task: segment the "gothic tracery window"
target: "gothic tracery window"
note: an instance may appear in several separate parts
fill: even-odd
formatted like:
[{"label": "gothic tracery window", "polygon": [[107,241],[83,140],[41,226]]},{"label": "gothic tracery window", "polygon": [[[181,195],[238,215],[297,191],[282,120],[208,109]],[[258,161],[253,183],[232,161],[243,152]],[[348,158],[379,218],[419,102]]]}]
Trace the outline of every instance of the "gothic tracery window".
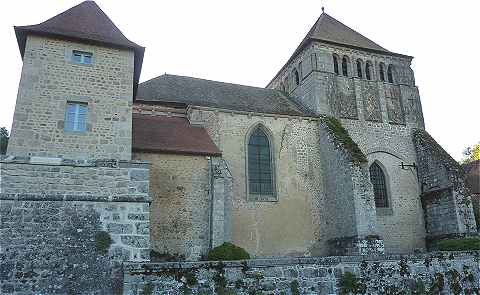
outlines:
[{"label": "gothic tracery window", "polygon": [[275,196],[274,183],[273,166],[270,141],[267,135],[261,126],[258,126],[251,134],[248,140],[248,187],[250,195],[254,195],[269,196]]},{"label": "gothic tracery window", "polygon": [[382,169],[378,163],[374,162],[369,168],[370,174],[370,179],[373,186],[375,199],[375,204],[377,208],[385,208],[389,207],[388,200],[387,188],[386,183],[386,178],[384,173]]}]

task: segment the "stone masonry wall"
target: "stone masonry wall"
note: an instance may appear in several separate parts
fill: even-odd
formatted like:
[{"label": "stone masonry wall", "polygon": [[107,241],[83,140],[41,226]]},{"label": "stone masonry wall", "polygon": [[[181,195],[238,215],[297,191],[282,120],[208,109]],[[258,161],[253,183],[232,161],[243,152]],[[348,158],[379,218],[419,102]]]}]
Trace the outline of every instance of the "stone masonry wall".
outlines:
[{"label": "stone masonry wall", "polygon": [[[126,160],[131,160],[131,143],[133,84],[134,51],[130,51],[104,47],[88,44],[35,36],[27,36],[22,72],[15,110],[11,136],[9,142],[7,154],[21,156],[63,157],[72,159],[111,158]],[[64,125],[67,102],[88,103],[87,132],[65,132]],[[93,63],[89,65],[74,64],[71,59],[73,49],[93,53]]]},{"label": "stone masonry wall", "polygon": [[474,234],[477,230],[472,203],[469,191],[465,187],[465,181],[464,171],[456,161],[445,151],[438,144],[426,131],[419,129],[415,129],[412,133],[412,138],[417,154],[419,180],[421,184],[421,195],[426,222],[427,235],[429,240],[451,236]]},{"label": "stone masonry wall", "polygon": [[112,200],[119,201],[126,199],[144,201],[148,199],[149,186],[148,163],[144,162],[132,162],[111,160],[75,161],[56,159],[27,158],[15,157],[7,157],[0,161],[0,192],[6,194],[29,195],[27,194],[45,195],[54,200],[84,200],[92,199],[102,201],[108,201]]},{"label": "stone masonry wall", "polygon": [[[0,246],[0,293],[12,295],[37,294],[122,294],[121,267],[122,261],[148,261],[150,245],[149,228],[149,215],[148,164],[142,162],[110,161],[75,161],[63,160],[52,163],[52,159],[28,158],[9,157],[0,161]],[[39,163],[46,160],[50,165]]]},{"label": "stone masonry wall", "polygon": [[[230,171],[233,178],[233,196],[231,213],[232,242],[246,249],[255,257],[277,256],[328,255],[327,245],[329,222],[336,217],[327,210],[323,188],[323,167],[321,163],[317,121],[303,118],[291,118],[279,116],[268,116],[225,112],[202,108],[191,108],[188,118],[192,124],[203,124],[212,139],[222,152],[222,156]],[[276,198],[271,201],[256,201],[248,199],[246,180],[246,156],[247,136],[251,130],[259,125],[263,126],[271,136],[272,153],[275,168]]]},{"label": "stone masonry wall", "polygon": [[209,248],[209,222],[210,202],[209,167],[207,158],[203,156],[146,153],[134,152],[133,158],[151,162],[150,173],[150,190],[152,198],[150,226],[152,249],[159,253],[182,257],[191,260],[195,260],[206,254]]},{"label": "stone masonry wall", "polygon": [[394,255],[363,258],[358,256],[354,257],[296,258],[263,259],[243,261],[151,264],[129,264],[125,265],[124,295],[135,295],[148,290],[151,295],[196,294],[320,294],[430,294],[477,294],[480,287],[479,252],[467,253],[439,252],[426,254],[405,256]]}]

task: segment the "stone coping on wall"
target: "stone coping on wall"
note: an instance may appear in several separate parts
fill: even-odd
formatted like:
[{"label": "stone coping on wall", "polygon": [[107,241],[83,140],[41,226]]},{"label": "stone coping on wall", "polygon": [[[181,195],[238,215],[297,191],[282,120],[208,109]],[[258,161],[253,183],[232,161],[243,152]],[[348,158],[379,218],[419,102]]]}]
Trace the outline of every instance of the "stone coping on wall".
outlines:
[{"label": "stone coping on wall", "polygon": [[0,163],[9,164],[24,164],[35,165],[58,166],[86,167],[94,167],[117,168],[138,168],[149,169],[149,163],[145,161],[133,160],[102,159],[92,159],[78,160],[62,158],[40,157],[24,157],[5,155],[0,155]]},{"label": "stone coping on wall", "polygon": [[105,202],[117,202],[150,203],[151,201],[150,197],[146,196],[131,195],[127,196],[103,195],[84,195],[62,194],[35,194],[21,193],[17,194],[7,193],[0,193],[0,200],[25,201],[82,201]]},{"label": "stone coping on wall", "polygon": [[437,251],[415,254],[392,254],[384,255],[354,256],[338,256],[316,257],[280,258],[270,258],[232,261],[192,261],[172,262],[156,263],[150,262],[146,263],[130,262],[124,262],[124,271],[130,273],[152,273],[156,271],[160,271],[166,269],[180,269],[203,268],[222,263],[224,267],[228,268],[245,267],[269,267],[293,265],[314,265],[334,266],[340,264],[357,264],[365,261],[369,262],[384,261],[398,261],[404,259],[411,261],[420,261],[430,257],[451,257],[452,255],[456,258],[465,258],[480,257],[480,251]]}]

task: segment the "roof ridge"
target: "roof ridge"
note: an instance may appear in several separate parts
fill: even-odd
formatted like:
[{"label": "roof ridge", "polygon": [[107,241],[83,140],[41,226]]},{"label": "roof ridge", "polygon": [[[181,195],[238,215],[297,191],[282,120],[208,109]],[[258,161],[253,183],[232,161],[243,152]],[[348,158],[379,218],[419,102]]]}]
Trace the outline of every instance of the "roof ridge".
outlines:
[{"label": "roof ridge", "polygon": [[161,75],[140,83],[141,84],[149,82],[159,78],[168,76],[184,78],[192,79],[210,82],[225,84],[235,86],[239,86],[244,87],[253,88],[261,90],[272,91],[283,93],[283,92],[276,89],[262,87],[249,85],[234,83],[230,82],[226,82],[208,79],[195,77],[189,76],[170,74],[166,73]]}]

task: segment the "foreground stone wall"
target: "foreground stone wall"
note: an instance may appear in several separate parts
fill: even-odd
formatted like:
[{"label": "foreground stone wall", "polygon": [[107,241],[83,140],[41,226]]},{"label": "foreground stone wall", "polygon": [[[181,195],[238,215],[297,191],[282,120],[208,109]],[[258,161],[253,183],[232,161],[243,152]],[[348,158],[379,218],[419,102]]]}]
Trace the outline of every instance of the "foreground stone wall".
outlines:
[{"label": "foreground stone wall", "polygon": [[[124,295],[137,295],[148,290],[150,294],[239,294],[344,294],[350,292],[365,294],[408,294],[412,292],[419,294],[467,294],[476,294],[480,287],[480,252],[464,253],[439,252],[435,253],[406,256],[388,256],[364,258],[360,257],[289,258],[277,259],[263,259],[233,262],[214,262],[147,264],[126,264],[124,271]],[[351,279],[349,284],[345,279],[348,275]]]},{"label": "foreground stone wall", "polygon": [[[149,222],[148,163],[140,162],[113,161],[80,161],[57,160],[56,164],[51,163],[52,159],[20,158],[11,157],[0,161],[0,294],[122,294],[121,273],[121,261],[148,261],[150,249]],[[41,161],[50,161],[50,165],[40,164]]]},{"label": "foreground stone wall", "polygon": [[151,162],[150,178],[150,189],[152,198],[151,213],[151,225],[152,249],[161,254],[166,254],[180,256],[190,259],[198,259],[207,252],[209,244],[209,218],[210,202],[209,169],[207,157],[203,156],[173,155],[135,152],[133,158]]}]

